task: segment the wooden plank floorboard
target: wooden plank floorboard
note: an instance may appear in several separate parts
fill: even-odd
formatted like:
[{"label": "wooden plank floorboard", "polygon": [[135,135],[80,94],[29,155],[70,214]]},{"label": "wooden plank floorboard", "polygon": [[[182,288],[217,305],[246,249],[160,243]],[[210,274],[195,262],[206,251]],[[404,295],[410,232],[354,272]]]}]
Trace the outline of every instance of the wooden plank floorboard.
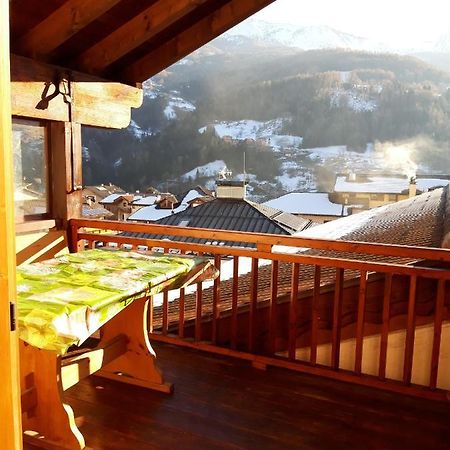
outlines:
[{"label": "wooden plank floorboard", "polygon": [[66,392],[67,401],[72,405],[88,445],[95,449],[106,450],[158,450],[162,449],[203,450],[243,449],[256,450],[312,449],[323,450],[371,449],[448,450],[450,439],[450,403],[440,403],[418,399],[274,368],[263,371],[252,368],[248,362],[212,355],[189,349],[163,344],[154,344],[159,362],[167,380],[176,384],[173,396],[121,384],[94,376],[88,378]]}]

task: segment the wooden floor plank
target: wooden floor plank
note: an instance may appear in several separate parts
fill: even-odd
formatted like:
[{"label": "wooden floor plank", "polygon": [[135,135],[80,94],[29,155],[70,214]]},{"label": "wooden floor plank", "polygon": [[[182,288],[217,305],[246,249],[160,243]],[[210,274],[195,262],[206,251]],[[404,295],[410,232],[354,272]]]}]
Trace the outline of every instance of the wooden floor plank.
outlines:
[{"label": "wooden floor plank", "polygon": [[263,371],[253,369],[249,363],[164,344],[156,344],[155,349],[167,380],[176,385],[172,396],[91,376],[67,392],[67,400],[73,407],[88,446],[102,450],[153,450],[177,448],[222,450],[227,449],[337,449],[360,448],[377,450],[407,448],[411,450],[427,448],[447,450],[450,439],[450,409],[448,404],[428,401],[273,368]]}]

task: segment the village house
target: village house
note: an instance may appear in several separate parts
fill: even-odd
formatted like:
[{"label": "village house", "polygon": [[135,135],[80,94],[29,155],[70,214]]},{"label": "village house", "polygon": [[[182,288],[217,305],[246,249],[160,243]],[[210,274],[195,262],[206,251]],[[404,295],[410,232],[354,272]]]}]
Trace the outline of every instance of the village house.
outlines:
[{"label": "village house", "polygon": [[[315,225],[311,220],[305,219],[265,205],[255,203],[245,199],[245,185],[242,181],[224,180],[217,180],[216,196],[194,207],[191,202],[205,197],[194,197],[193,193],[198,191],[190,191],[186,196],[181,205],[170,214],[155,220],[156,224],[162,225],[177,226],[215,230],[230,230],[255,233],[265,233],[279,235],[290,235]],[[138,233],[123,233],[122,236],[145,238],[153,238],[189,242],[204,243],[208,245],[220,246],[225,245],[243,247],[256,247],[242,242],[224,242],[206,237],[201,239],[186,238],[181,236],[176,237]],[[154,214],[153,210],[147,214]],[[189,197],[193,199],[189,202]],[[147,219],[151,216],[147,215]],[[145,217],[141,216],[141,220]]]},{"label": "village house", "polygon": [[130,194],[111,194],[99,202],[99,203],[112,214],[111,219],[116,220],[125,221],[132,214],[133,210],[133,203],[135,199],[138,200],[142,198],[140,195]]},{"label": "village house", "polygon": [[[143,102],[142,83],[271,3],[267,0],[101,0],[88,2],[84,0],[0,0],[0,387],[0,440],[4,450],[116,448],[121,450],[243,448],[250,449],[327,448],[447,449],[450,414],[448,406],[448,326],[450,318],[450,250],[440,246],[448,241],[448,188],[431,191],[303,231],[295,235],[191,227],[82,218],[82,125],[116,129],[128,127],[132,110]],[[33,203],[38,192],[43,204],[16,217],[14,192]],[[116,278],[114,269],[132,259],[138,267]],[[123,251],[143,248],[163,248],[162,256]],[[42,164],[22,165],[32,150]],[[152,303],[155,284],[162,289],[160,305]],[[179,288],[178,300],[169,302],[168,286]],[[55,279],[56,272],[71,286],[63,291]],[[102,260],[102,274],[94,283],[90,277]],[[171,238],[128,237],[123,232]],[[176,259],[169,250],[194,255]],[[193,212],[210,204],[206,203],[189,209]],[[100,290],[98,282],[106,279],[106,287]],[[230,266],[221,268],[223,258]],[[273,217],[281,224],[282,215]]]},{"label": "village house", "polygon": [[356,212],[403,200],[427,191],[440,187],[448,185],[450,181],[450,176],[429,176],[421,175],[410,177],[397,175],[375,174],[360,174],[352,173],[348,174],[337,174],[334,187],[329,199],[335,203],[339,203],[343,205],[351,206],[351,211]]}]

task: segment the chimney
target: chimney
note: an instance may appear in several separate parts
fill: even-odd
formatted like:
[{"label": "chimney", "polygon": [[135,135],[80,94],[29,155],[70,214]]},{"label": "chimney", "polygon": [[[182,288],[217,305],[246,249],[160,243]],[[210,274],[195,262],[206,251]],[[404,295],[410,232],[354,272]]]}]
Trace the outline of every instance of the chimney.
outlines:
[{"label": "chimney", "polygon": [[219,198],[245,199],[246,195],[246,188],[247,182],[243,181],[227,180],[216,180],[216,197]]},{"label": "chimney", "polygon": [[417,191],[416,178],[415,176],[411,176],[409,180],[409,198],[414,197],[417,195]]}]

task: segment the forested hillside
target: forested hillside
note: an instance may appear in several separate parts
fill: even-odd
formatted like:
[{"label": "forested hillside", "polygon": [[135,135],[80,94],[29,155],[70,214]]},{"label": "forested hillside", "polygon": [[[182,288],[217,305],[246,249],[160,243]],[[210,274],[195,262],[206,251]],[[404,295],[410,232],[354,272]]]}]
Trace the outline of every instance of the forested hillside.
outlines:
[{"label": "forested hillside", "polygon": [[[261,182],[269,182],[274,189],[287,190],[277,178],[289,162],[281,144],[275,148],[273,142],[278,135],[299,137],[294,142],[297,150],[331,146],[346,146],[348,151],[364,152],[371,143],[399,142],[425,139],[429,148],[426,156],[416,152],[413,156],[418,165],[426,161],[428,171],[450,172],[444,153],[450,147],[450,74],[412,57],[341,50],[301,51],[275,47],[235,51],[236,42],[227,44],[222,41],[215,42],[155,77],[147,83],[144,105],[133,113],[133,122],[127,130],[117,131],[84,130],[85,184],[111,181],[131,190],[172,183],[183,189],[181,175],[197,167],[215,160],[222,160],[235,172],[242,171],[243,152],[250,163],[249,171]],[[267,130],[254,135],[265,139],[270,151],[261,148],[261,142],[230,133],[232,139],[227,139],[217,131],[238,121],[260,121],[262,128],[275,119],[278,125],[270,131],[274,137],[271,141]],[[293,160],[297,168],[317,175],[319,162],[300,152]],[[203,133],[198,131],[209,125]]]}]

